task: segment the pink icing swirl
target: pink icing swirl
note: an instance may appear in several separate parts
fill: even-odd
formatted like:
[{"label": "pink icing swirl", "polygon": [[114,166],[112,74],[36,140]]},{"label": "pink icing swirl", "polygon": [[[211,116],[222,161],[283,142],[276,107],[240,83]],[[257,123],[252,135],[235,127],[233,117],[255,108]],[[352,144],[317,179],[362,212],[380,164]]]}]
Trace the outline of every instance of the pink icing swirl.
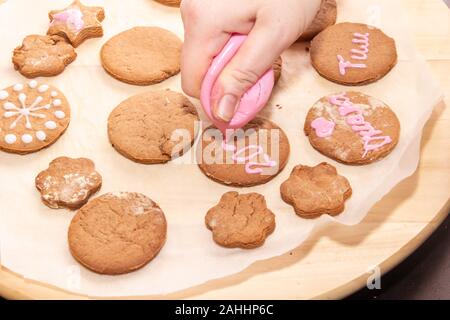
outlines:
[{"label": "pink icing swirl", "polygon": [[364,117],[363,112],[359,107],[354,105],[346,95],[347,94],[343,93],[338,95],[334,95],[329,98],[330,103],[338,107],[339,114],[346,117],[346,122],[351,126],[352,130],[361,136],[364,144],[364,150],[363,159],[371,151],[377,150],[385,145],[392,143],[392,138],[388,136],[382,136],[382,131],[374,128],[371,123],[367,122]]},{"label": "pink icing swirl", "polygon": [[68,9],[64,11],[53,15],[53,19],[51,23],[52,25],[56,22],[61,23],[65,23],[69,28],[75,32],[77,32],[81,31],[84,26],[83,13],[78,9]]},{"label": "pink icing swirl", "polygon": [[326,120],[325,118],[321,117],[316,119],[311,123],[312,128],[315,129],[316,135],[319,137],[323,138],[331,136],[334,132],[335,124],[333,121]]},{"label": "pink icing swirl", "polygon": [[[276,167],[277,163],[276,161],[270,159],[269,155],[265,153],[263,147],[256,145],[250,145],[244,148],[239,149],[238,150],[236,146],[229,144],[224,140],[222,143],[222,148],[226,151],[233,152],[232,160],[238,162],[247,162],[245,165],[245,170],[247,174],[261,174],[263,171],[262,167]],[[262,153],[264,162],[250,161],[258,158]],[[247,156],[243,156],[247,150],[253,150],[255,151]]]}]

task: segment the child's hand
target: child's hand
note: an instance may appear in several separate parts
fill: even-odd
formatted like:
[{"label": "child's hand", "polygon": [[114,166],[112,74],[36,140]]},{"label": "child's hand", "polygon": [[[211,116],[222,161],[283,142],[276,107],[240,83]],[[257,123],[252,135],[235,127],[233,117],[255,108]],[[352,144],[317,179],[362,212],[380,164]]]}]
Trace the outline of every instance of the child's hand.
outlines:
[{"label": "child's hand", "polygon": [[182,58],[182,82],[183,90],[188,94],[195,97],[199,97],[202,81],[213,59],[222,49],[229,39],[232,33],[249,34],[247,40],[226,68],[222,72],[213,89],[214,95],[212,99],[213,112],[216,117],[225,121],[231,121],[242,95],[270,68],[277,57],[300,37],[313,20],[320,6],[321,0],[182,0],[181,9],[185,30],[185,39]]}]

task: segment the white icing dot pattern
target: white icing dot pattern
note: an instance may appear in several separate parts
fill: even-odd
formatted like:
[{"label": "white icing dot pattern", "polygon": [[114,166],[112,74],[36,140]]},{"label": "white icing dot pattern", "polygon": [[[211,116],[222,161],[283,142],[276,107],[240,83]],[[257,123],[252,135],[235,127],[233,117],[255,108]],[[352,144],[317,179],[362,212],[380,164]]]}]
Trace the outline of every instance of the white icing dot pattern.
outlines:
[{"label": "white icing dot pattern", "polygon": [[58,92],[56,91],[52,91],[51,93],[51,97],[53,97],[53,98],[58,96]]},{"label": "white icing dot pattern", "polygon": [[59,111],[55,111],[54,114],[56,117],[56,118],[60,119],[64,119],[65,117],[65,113],[63,111],[57,110]]},{"label": "white icing dot pattern", "polygon": [[38,84],[36,80],[33,80],[29,82],[29,87],[33,89],[37,87]]},{"label": "white icing dot pattern", "polygon": [[4,139],[7,144],[13,144],[17,141],[17,137],[13,134],[7,134]]},{"label": "white icing dot pattern", "polygon": [[53,105],[56,107],[58,107],[62,105],[62,101],[60,99],[56,99],[53,101]]},{"label": "white icing dot pattern", "polygon": [[0,100],[4,100],[8,98],[9,95],[7,91],[3,90],[1,91],[0,92]]},{"label": "white icing dot pattern", "polygon": [[57,125],[54,121],[46,121],[48,122],[44,122],[46,123],[44,124],[46,128],[52,130],[56,129]]},{"label": "white icing dot pattern", "polygon": [[29,134],[23,134],[21,138],[24,143],[27,144],[31,143],[33,141],[33,137]]},{"label": "white icing dot pattern", "polygon": [[49,88],[49,86],[44,84],[44,85],[39,86],[38,91],[40,93],[45,93]]},{"label": "white icing dot pattern", "polygon": [[41,131],[37,131],[36,134],[36,138],[40,141],[44,141],[46,138],[46,134],[45,132],[40,130]]},{"label": "white icing dot pattern", "polygon": [[14,84],[13,90],[17,92],[23,90],[24,87],[23,84],[16,84],[15,86]]}]

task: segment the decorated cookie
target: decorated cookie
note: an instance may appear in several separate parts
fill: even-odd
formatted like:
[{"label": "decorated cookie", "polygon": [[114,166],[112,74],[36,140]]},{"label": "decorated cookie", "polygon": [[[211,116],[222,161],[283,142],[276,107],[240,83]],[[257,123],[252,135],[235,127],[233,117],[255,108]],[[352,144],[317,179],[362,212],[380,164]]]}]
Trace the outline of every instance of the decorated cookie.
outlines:
[{"label": "decorated cookie", "polygon": [[166,220],[164,214],[158,205],[146,196],[138,193],[108,193],[90,201],[77,212],[70,224],[68,234],[69,248],[74,258],[80,263],[89,269],[97,273],[112,275],[128,273],[143,267],[157,255],[165,243],[167,228]]},{"label": "decorated cookie", "polygon": [[277,58],[273,64],[274,75],[275,85],[276,85],[281,77],[282,73],[282,64],[283,62],[281,56],[278,58]]},{"label": "decorated cookie", "polygon": [[179,7],[181,3],[181,0],[154,0],[162,4],[169,6],[175,7]]},{"label": "decorated cookie", "polygon": [[210,127],[204,131],[198,146],[199,167],[206,176],[215,181],[227,185],[241,187],[246,187],[263,184],[274,178],[285,166],[288,160],[290,149],[288,138],[281,128],[272,122],[262,118],[256,118],[240,130],[228,130],[225,138],[220,131],[213,127]]},{"label": "decorated cookie", "polygon": [[64,133],[70,122],[70,106],[63,94],[54,87],[33,80],[26,84],[17,84],[0,91],[0,150],[13,153],[25,154],[38,151],[52,144]]},{"label": "decorated cookie", "polygon": [[304,128],[305,133],[309,138],[311,145],[320,152],[333,159],[346,164],[362,165],[371,163],[385,157],[394,149],[398,142],[400,134],[400,123],[394,112],[383,102],[374,98],[358,92],[346,92],[325,97],[318,101],[310,110],[307,116]]},{"label": "decorated cookie", "polygon": [[314,37],[325,29],[335,24],[337,17],[337,5],[336,0],[322,0],[321,5],[319,11],[316,16],[312,23],[297,41],[308,41],[314,38]]},{"label": "decorated cookie", "polygon": [[346,200],[351,196],[352,192],[351,186],[346,178],[338,174],[336,168],[327,163],[322,163],[314,167],[299,165],[294,168],[288,180],[283,183],[280,188],[282,199],[287,203],[293,206],[296,214],[304,218],[315,218],[321,215],[326,214],[333,216],[337,215],[343,212]]},{"label": "decorated cookie", "polygon": [[28,78],[33,78],[41,76],[54,76],[60,74],[65,68],[68,65],[74,61],[77,55],[73,47],[64,40],[64,38],[57,36],[49,36],[32,35],[25,37],[21,46],[14,49],[12,61],[16,70],[17,70],[23,75]]},{"label": "decorated cookie", "polygon": [[36,187],[41,194],[41,198],[44,204],[51,208],[55,209],[65,207],[71,209],[78,209],[88,201],[89,197],[100,189],[102,182],[102,177],[95,169],[95,165],[91,160],[84,158],[74,159],[66,157],[60,157],[53,160],[47,169],[39,173],[35,180]]},{"label": "decorated cookie", "polygon": [[50,25],[47,34],[50,35],[58,35],[67,39],[74,47],[77,47],[88,38],[103,37],[103,31],[101,23],[105,19],[104,9],[100,7],[91,7],[83,5],[79,0],[75,0],[69,7],[61,10],[54,10],[49,13]]},{"label": "decorated cookie", "polygon": [[196,126],[199,119],[195,107],[184,95],[170,90],[150,92],[137,95],[126,100],[113,110],[108,119],[108,133],[110,141],[115,149],[124,156],[134,161],[145,164],[165,163],[181,155],[190,149],[196,136]]},{"label": "decorated cookie", "polygon": [[135,85],[149,85],[158,83],[179,73],[180,69],[180,61],[182,42],[176,35],[169,31],[158,27],[136,27],[118,34],[113,37],[104,44],[101,51],[101,59],[104,69],[113,77],[123,82]]},{"label": "decorated cookie", "polygon": [[376,28],[364,24],[354,23],[341,23],[328,28],[315,37],[311,44],[311,60],[314,67],[320,75],[329,80],[344,85],[362,85],[374,82],[386,75],[395,65],[397,61],[397,55],[395,41]]},{"label": "decorated cookie", "polygon": [[264,196],[257,193],[239,194],[236,192],[227,192],[221,198],[220,202],[214,207],[209,210],[205,218],[205,222],[208,229],[212,231],[214,241],[221,246],[229,248],[242,248],[249,249],[258,247],[264,244],[265,240],[275,229],[275,216],[267,207]]}]

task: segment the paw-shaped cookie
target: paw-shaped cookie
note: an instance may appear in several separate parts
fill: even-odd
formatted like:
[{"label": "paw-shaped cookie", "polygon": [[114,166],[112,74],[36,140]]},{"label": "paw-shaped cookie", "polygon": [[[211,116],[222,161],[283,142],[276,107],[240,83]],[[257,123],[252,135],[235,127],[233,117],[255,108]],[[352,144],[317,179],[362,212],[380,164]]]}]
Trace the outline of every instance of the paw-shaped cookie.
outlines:
[{"label": "paw-shaped cookie", "polygon": [[348,181],[345,177],[338,175],[336,168],[327,163],[322,163],[314,167],[311,167],[299,165],[294,168],[289,178],[281,186],[281,195],[283,200],[294,207],[296,214],[304,218],[314,218],[324,214],[334,216],[339,214],[344,210],[345,202],[352,194],[352,190]]},{"label": "paw-shaped cookie", "polygon": [[21,46],[17,47],[14,51],[12,61],[16,70],[17,70],[24,76],[28,78],[33,78],[41,76],[46,76],[46,77],[58,75],[65,69],[65,67],[74,61],[77,55],[73,47],[69,44],[61,36],[52,36],[30,35],[25,37]]},{"label": "paw-shaped cookie", "polygon": [[239,194],[236,192],[228,192],[223,195],[218,205],[210,209],[205,218],[206,227],[213,232],[213,238],[216,243],[224,247],[233,248],[239,247],[249,249],[261,246],[265,240],[275,229],[275,215],[267,208],[265,200],[263,196],[257,193]]},{"label": "paw-shaped cookie", "polygon": [[50,26],[47,33],[49,35],[58,35],[65,38],[75,47],[77,47],[88,38],[100,37],[103,36],[103,31],[101,23],[105,17],[104,9],[101,7],[92,7],[83,5],[79,0],[75,0],[70,6],[62,10],[54,10],[49,13],[50,22]]},{"label": "paw-shaped cookie", "polygon": [[89,197],[100,189],[102,182],[102,177],[95,169],[95,165],[91,160],[83,158],[75,159],[64,157],[60,157],[53,160],[47,169],[38,174],[35,180],[36,187],[41,194],[41,198],[44,204],[51,208],[55,209],[65,207],[73,210],[81,207],[88,201]]}]

